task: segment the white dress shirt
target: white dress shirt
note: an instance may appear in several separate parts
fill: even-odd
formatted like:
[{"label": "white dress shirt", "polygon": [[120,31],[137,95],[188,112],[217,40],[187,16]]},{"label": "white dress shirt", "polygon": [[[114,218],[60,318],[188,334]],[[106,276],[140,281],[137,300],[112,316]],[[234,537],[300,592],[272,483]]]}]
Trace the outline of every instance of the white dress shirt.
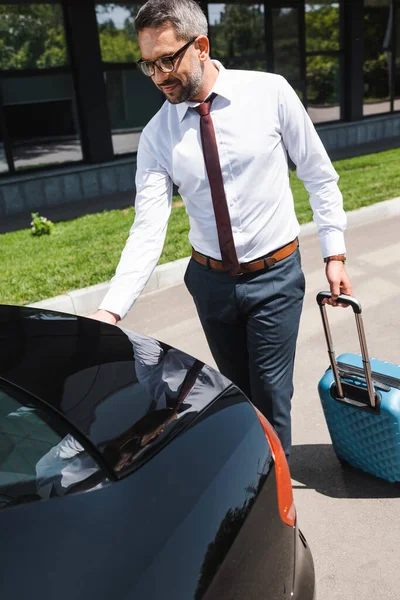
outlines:
[{"label": "white dress shirt", "polygon": [[[308,191],[324,257],[345,252],[343,231],[346,225],[342,196],[337,185],[338,176],[310,119],[296,93],[282,76],[263,72],[228,70],[215,60],[219,73],[212,91],[217,94],[211,109],[234,240],[239,262],[249,262],[281,247],[296,238],[299,232],[289,180],[288,153],[297,168],[297,173]],[[196,103],[185,102],[175,105],[166,101],[142,132],[137,157],[135,220],[109,290],[100,307],[124,317],[143,289],[158,262],[164,243],[171,208],[173,183],[177,185],[187,211],[190,223],[189,241],[198,252],[216,259],[221,258],[209,183],[205,167],[200,137],[200,117],[192,108]]]}]

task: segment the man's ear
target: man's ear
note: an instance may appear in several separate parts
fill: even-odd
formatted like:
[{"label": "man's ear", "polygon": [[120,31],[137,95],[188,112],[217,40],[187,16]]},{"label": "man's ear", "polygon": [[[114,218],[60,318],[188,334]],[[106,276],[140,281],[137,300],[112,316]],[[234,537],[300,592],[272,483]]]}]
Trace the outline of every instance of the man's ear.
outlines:
[{"label": "man's ear", "polygon": [[196,39],[196,40],[194,44],[195,48],[199,51],[199,57],[202,62],[205,62],[209,57],[210,47],[209,40],[206,36],[202,35]]}]

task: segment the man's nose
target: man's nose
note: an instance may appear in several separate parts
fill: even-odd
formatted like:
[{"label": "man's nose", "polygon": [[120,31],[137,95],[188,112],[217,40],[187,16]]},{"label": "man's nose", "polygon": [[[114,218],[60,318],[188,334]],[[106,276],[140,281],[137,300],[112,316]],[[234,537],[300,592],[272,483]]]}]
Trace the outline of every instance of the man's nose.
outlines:
[{"label": "man's nose", "polygon": [[155,72],[153,76],[152,77],[153,82],[158,85],[164,82],[169,77],[170,73],[165,73],[163,72],[155,66]]}]

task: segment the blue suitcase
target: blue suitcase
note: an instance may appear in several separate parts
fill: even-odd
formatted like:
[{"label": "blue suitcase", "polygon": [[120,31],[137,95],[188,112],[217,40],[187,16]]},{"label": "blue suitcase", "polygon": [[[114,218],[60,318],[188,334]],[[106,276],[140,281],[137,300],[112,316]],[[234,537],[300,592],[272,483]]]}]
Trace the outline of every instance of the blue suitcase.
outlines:
[{"label": "blue suitcase", "polygon": [[340,461],[348,464],[391,482],[400,482],[400,367],[392,364],[374,359],[369,359],[361,313],[361,305],[355,298],[343,295],[339,297],[339,301],[350,305],[354,311],[362,355],[350,354],[342,354],[336,359],[329,325],[324,300],[330,297],[330,292],[320,292],[317,296],[317,302],[320,308],[331,366],[325,373],[319,383],[318,389],[326,421],[335,453]]}]

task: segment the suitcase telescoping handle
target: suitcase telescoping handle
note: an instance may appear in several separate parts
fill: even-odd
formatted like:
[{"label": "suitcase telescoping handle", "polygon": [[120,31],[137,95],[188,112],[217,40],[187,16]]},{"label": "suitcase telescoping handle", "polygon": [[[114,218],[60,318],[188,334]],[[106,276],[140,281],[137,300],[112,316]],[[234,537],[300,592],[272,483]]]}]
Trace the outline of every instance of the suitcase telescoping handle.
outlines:
[{"label": "suitcase telescoping handle", "polygon": [[[361,314],[362,310],[360,302],[353,297],[342,294],[338,297],[337,302],[351,306],[354,311],[360,345],[366,383],[371,407],[375,408],[376,404],[376,400],[372,377],[371,368],[366,340],[364,328]],[[330,328],[327,316],[326,308],[327,304],[322,301],[331,298],[331,292],[322,291],[317,294],[317,302],[320,308],[321,315],[326,339],[328,347],[328,352],[339,398],[344,398],[343,388],[340,378],[334,350]]]}]

